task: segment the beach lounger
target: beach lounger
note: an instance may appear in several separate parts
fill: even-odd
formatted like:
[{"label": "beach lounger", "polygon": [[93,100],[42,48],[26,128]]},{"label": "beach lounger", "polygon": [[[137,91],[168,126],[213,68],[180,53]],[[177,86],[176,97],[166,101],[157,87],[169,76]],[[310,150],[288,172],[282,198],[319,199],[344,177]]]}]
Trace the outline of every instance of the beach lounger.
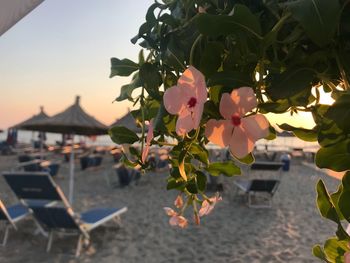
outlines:
[{"label": "beach lounger", "polygon": [[251,165],[250,168],[252,170],[263,170],[276,171],[280,171],[284,164],[285,163],[279,162],[261,161],[257,161]]},{"label": "beach lounger", "polygon": [[0,222],[3,222],[5,226],[5,231],[3,239],[1,244],[4,246],[6,245],[8,238],[10,229],[12,228],[16,230],[17,230],[16,223],[23,219],[27,216],[31,214],[30,213],[27,207],[21,204],[17,204],[6,208],[2,201],[0,199]]},{"label": "beach lounger", "polygon": [[113,219],[120,220],[120,215],[127,211],[127,207],[118,208],[101,208],[93,209],[84,213],[79,214],[74,212],[63,192],[60,188],[52,179],[48,173],[33,173],[18,172],[14,173],[2,173],[5,179],[11,188],[18,197],[23,200],[30,199],[56,201],[56,206],[45,206],[28,203],[29,208],[33,211],[34,216],[49,233],[49,237],[47,245],[47,251],[50,251],[52,244],[54,233],[75,234],[79,236],[75,255],[79,257],[83,244],[90,243],[90,232],[99,226]]},{"label": "beach lounger", "polygon": [[[28,209],[27,205],[25,205],[21,203],[16,204],[9,207],[6,207],[0,199],[0,222],[3,222],[5,226],[5,231],[2,243],[2,246],[5,246],[7,242],[9,234],[10,229],[12,228],[16,230],[17,230],[16,223],[20,221],[30,215],[31,215],[31,211]],[[42,202],[34,200],[27,200],[27,202],[31,205],[39,206],[43,206],[50,205],[50,202]],[[37,222],[35,222],[37,225],[38,226]]]},{"label": "beach lounger", "polygon": [[[248,206],[254,208],[272,208],[272,199],[280,183],[280,179],[246,179],[246,180],[243,179],[234,181],[234,184],[248,196]],[[282,177],[281,176],[281,171],[284,164],[285,163],[279,162],[257,161],[250,166],[250,170],[270,171],[278,173],[278,178]],[[265,194],[264,197],[266,197],[268,202],[267,204],[261,203],[263,204],[256,204],[258,203],[253,204],[253,197],[257,198],[260,194]]]},{"label": "beach lounger", "polygon": [[[241,190],[246,194],[248,195],[248,206],[254,208],[271,208],[272,206],[272,198],[276,191],[280,182],[279,180],[275,180],[271,179],[267,180],[263,179],[254,179],[252,180],[240,180],[234,181],[234,184]],[[257,197],[256,193],[264,193],[268,194],[266,195],[268,203],[266,204],[259,204],[255,203],[255,204],[252,202],[253,196]]]}]

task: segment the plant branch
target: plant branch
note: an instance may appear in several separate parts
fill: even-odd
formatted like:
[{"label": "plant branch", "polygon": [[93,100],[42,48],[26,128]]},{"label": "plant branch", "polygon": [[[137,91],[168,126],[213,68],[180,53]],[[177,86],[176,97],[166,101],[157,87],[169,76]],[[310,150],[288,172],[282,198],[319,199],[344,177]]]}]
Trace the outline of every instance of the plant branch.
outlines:
[{"label": "plant branch", "polygon": [[144,86],[142,86],[142,90],[140,98],[140,102],[142,118],[142,132],[141,149],[141,153],[143,152],[144,146],[145,130],[145,123],[144,106]]},{"label": "plant branch", "polygon": [[190,57],[189,61],[190,65],[193,65],[194,63],[194,55],[195,49],[197,45],[201,39],[202,38],[202,34],[199,34],[198,36],[193,43],[190,51]]}]

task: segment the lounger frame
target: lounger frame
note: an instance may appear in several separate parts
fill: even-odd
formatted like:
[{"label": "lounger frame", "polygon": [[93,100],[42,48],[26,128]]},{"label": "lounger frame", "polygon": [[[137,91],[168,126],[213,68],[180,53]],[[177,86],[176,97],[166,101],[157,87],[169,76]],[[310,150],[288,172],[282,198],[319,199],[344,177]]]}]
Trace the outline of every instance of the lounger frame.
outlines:
[{"label": "lounger frame", "polygon": [[[245,180],[238,180],[233,183],[238,187],[237,190],[241,190],[247,195],[248,203],[248,207],[253,208],[272,208],[272,200],[275,193],[280,183],[280,179],[250,179]],[[277,178],[281,178],[282,172],[283,163],[281,162],[258,161],[254,163],[250,166],[250,170],[273,171],[277,172],[278,174]],[[253,197],[260,193],[267,193],[267,198],[268,204],[261,204],[253,203]],[[254,184],[264,183],[262,182],[270,183],[273,185],[272,189],[267,190],[261,189],[254,189]],[[249,176],[249,169],[248,174]]]},{"label": "lounger frame", "polygon": [[1,243],[2,246],[6,246],[9,234],[10,229],[13,228],[16,230],[17,230],[15,223],[16,222],[24,218],[28,214],[19,217],[14,220],[12,219],[7,210],[5,206],[1,200],[0,201],[0,209],[3,214],[7,220],[2,220],[4,225],[5,225],[5,231],[3,239]]},{"label": "lounger frame", "polygon": [[[48,242],[46,247],[47,253],[51,250],[54,234],[59,233],[63,235],[78,235],[78,242],[76,248],[75,255],[77,258],[80,254],[84,243],[89,244],[90,242],[90,237],[89,232],[101,225],[114,218],[116,218],[116,222],[120,225],[120,214],[127,212],[127,207],[120,208],[112,214],[92,224],[84,224],[84,223],[73,210],[68,200],[59,186],[54,182],[48,172],[7,172],[3,174],[5,179],[18,197],[23,203],[28,205],[26,201],[27,199],[48,200],[55,202],[55,203],[60,202],[63,206],[49,206],[45,207],[41,206],[29,206],[33,212],[33,215],[41,222],[40,218],[36,212],[37,209],[47,210],[47,213],[54,209],[61,210],[65,213],[65,216],[69,217],[74,223],[74,228],[67,230],[65,227],[57,228],[52,227],[48,229]],[[28,179],[31,177],[41,178],[46,185],[46,187],[44,188],[37,186]],[[11,185],[10,179],[14,178],[16,175],[19,182],[22,178],[28,182],[22,182],[22,187]],[[46,228],[45,224],[41,223],[40,222],[41,228]]]}]

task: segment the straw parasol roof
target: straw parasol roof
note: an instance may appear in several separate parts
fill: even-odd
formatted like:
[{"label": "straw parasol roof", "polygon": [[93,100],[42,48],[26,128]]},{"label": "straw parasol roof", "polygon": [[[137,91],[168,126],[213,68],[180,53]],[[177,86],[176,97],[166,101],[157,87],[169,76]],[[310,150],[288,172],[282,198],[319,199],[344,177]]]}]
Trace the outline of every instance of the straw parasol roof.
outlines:
[{"label": "straw parasol roof", "polygon": [[58,133],[68,134],[87,135],[100,135],[107,134],[108,130],[107,126],[100,122],[90,115],[85,112],[80,105],[80,98],[81,97],[77,96],[74,104],[62,112],[44,120],[35,122],[34,124],[25,125],[25,128],[40,131]]},{"label": "straw parasol roof", "polygon": [[[142,130],[137,121],[132,115],[130,111],[128,113],[121,118],[116,120],[110,127],[118,126],[122,126],[127,128],[132,131],[136,133],[141,133],[142,131]],[[147,131],[147,128],[146,129]]]},{"label": "straw parasol roof", "polygon": [[45,120],[36,122],[31,125],[26,125],[26,128],[33,130],[47,132],[70,134],[73,134],[70,156],[69,171],[70,169],[69,186],[69,200],[72,204],[73,201],[74,185],[74,135],[100,135],[107,134],[108,130],[108,127],[97,120],[93,117],[89,115],[81,108],[80,103],[80,98],[81,97],[77,96],[74,104],[62,112],[55,115]]},{"label": "straw parasol roof", "polygon": [[34,115],[30,118],[22,122],[17,124],[10,128],[21,129],[27,130],[26,126],[35,124],[36,122],[45,120],[49,118],[49,117],[44,111],[44,109],[41,105],[40,110],[40,112],[38,114]]}]

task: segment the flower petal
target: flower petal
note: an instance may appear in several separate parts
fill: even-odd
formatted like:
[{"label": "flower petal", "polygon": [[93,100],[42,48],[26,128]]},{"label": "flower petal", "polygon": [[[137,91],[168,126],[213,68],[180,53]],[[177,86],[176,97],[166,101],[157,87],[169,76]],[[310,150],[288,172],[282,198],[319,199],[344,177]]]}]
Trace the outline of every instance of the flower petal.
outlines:
[{"label": "flower petal", "polygon": [[149,149],[150,147],[147,143],[144,147],[141,158],[142,163],[145,163],[147,159],[148,153],[149,155]]},{"label": "flower petal", "polygon": [[269,123],[265,116],[261,114],[258,114],[250,116],[241,119],[241,124],[248,136],[254,143],[259,139],[267,137],[269,133]]},{"label": "flower petal", "polygon": [[240,87],[242,88],[234,89],[231,93],[231,99],[238,109],[238,113],[241,117],[252,110],[257,107],[257,100],[254,92],[252,88],[248,87]]},{"label": "flower petal", "polygon": [[187,101],[184,97],[184,93],[182,88],[178,86],[173,86],[165,91],[163,98],[164,105],[167,111],[171,114],[176,115],[174,114],[179,114],[186,106]]},{"label": "flower petal", "polygon": [[173,226],[177,226],[179,224],[178,217],[179,216],[176,215],[172,216],[169,220],[169,224]]},{"label": "flower petal", "polygon": [[182,228],[186,228],[188,226],[188,222],[186,218],[182,216],[178,216],[177,219],[178,222],[178,226]]},{"label": "flower petal", "polygon": [[182,207],[184,203],[183,204],[183,200],[181,196],[182,195],[178,195],[174,203],[174,204],[177,208],[181,208]]},{"label": "flower petal", "polygon": [[204,104],[202,103],[197,103],[197,104],[194,108],[192,112],[193,124],[195,129],[198,128],[199,125],[202,117],[204,106]]},{"label": "flower petal", "polygon": [[148,129],[148,131],[146,139],[146,143],[149,144],[150,144],[150,143],[152,140],[154,136],[153,120],[154,119],[152,119],[149,124]]},{"label": "flower petal", "polygon": [[200,217],[201,217],[208,214],[211,210],[211,206],[209,202],[206,200],[205,199],[202,203],[202,205],[198,213]]},{"label": "flower petal", "polygon": [[206,87],[204,75],[202,73],[192,66],[189,67],[189,68],[184,71],[182,75],[179,79],[178,82],[178,86],[180,86],[184,88],[184,92],[186,93],[186,99],[190,97],[194,97],[197,98],[198,102],[203,103],[207,100],[207,89]]},{"label": "flower petal", "polygon": [[173,216],[178,214],[172,209],[168,207],[165,207],[163,208],[168,216]]},{"label": "flower petal", "polygon": [[234,129],[229,145],[230,150],[233,155],[239,158],[243,158],[244,157],[248,154],[253,151],[254,147],[254,142],[248,136],[243,129],[242,126],[238,126],[234,128]]},{"label": "flower petal", "polygon": [[191,115],[191,112],[186,109],[184,109],[179,116],[176,125],[176,131],[179,136],[183,136],[188,132],[195,128],[193,119]]},{"label": "flower petal", "polygon": [[146,139],[146,144],[144,148],[142,153],[141,160],[144,164],[146,160],[149,152],[150,146],[150,144],[154,136],[153,131],[153,119],[149,122],[148,131]]},{"label": "flower petal", "polygon": [[238,114],[239,110],[237,106],[232,99],[229,93],[224,93],[221,98],[219,107],[220,113],[225,119],[230,120],[233,114]]},{"label": "flower petal", "polygon": [[225,147],[229,145],[230,140],[232,136],[233,128],[233,124],[232,126],[231,121],[225,120],[221,120],[217,121],[217,120],[212,119],[207,122],[205,131],[205,135],[208,139],[210,141],[222,147]]}]

